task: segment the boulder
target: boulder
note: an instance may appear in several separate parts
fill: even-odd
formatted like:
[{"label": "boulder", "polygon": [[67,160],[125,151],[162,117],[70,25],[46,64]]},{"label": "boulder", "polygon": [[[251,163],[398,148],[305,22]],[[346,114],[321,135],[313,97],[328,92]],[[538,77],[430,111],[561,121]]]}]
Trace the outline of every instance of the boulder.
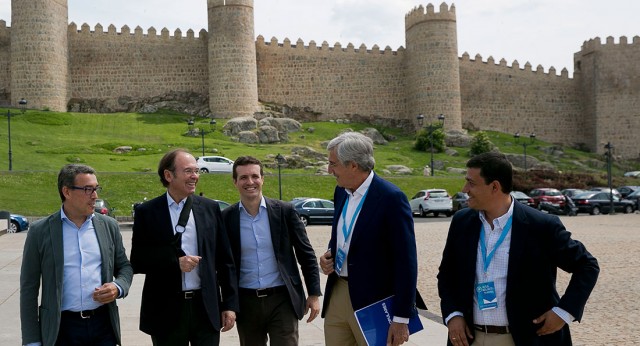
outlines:
[{"label": "boulder", "polygon": [[257,128],[258,121],[252,117],[239,117],[237,118],[232,118],[224,125],[223,129],[223,133],[228,136],[234,136],[239,135],[240,132],[256,130]]},{"label": "boulder", "polygon": [[388,143],[388,142],[377,129],[373,128],[366,128],[361,131],[361,133],[370,138],[371,138],[374,143],[374,144],[385,145]]},{"label": "boulder", "polygon": [[237,137],[239,142],[241,143],[254,144],[259,143],[259,139],[257,134],[251,131],[243,131],[238,133]]}]

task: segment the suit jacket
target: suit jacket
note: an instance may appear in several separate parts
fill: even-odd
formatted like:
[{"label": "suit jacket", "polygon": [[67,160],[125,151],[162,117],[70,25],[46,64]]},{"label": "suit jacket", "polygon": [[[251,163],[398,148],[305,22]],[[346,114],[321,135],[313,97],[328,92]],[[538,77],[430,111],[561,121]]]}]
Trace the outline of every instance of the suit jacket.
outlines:
[{"label": "suit jacket", "polygon": [[[269,222],[272,243],[280,275],[286,286],[293,306],[298,319],[302,319],[306,308],[306,299],[298,266],[297,260],[300,265],[308,294],[321,296],[319,272],[316,256],[307,236],[306,230],[293,206],[289,203],[265,197]],[[223,217],[226,229],[228,233],[234,258],[237,268],[240,268],[241,259],[240,214],[239,202],[223,210]]]},{"label": "suit jacket", "polygon": [[[547,336],[537,337],[535,332],[539,327],[531,321],[556,306],[567,311],[579,321],[582,317],[584,306],[597,280],[599,269],[597,261],[579,241],[573,240],[557,216],[542,213],[534,209],[514,202],[507,276],[506,301],[507,316],[515,345],[571,345],[571,339],[568,325],[558,332]],[[438,285],[443,319],[455,311],[462,312],[468,325],[473,333],[473,299],[475,280],[476,259],[480,233],[482,227],[477,210],[463,209],[455,214],[451,223],[438,275]],[[560,297],[556,289],[557,268],[573,274],[564,295]]]},{"label": "suit jacket", "polygon": [[[63,284],[64,258],[61,211],[59,211],[34,223],[29,230],[24,246],[20,280],[20,312],[22,332],[22,344],[26,344],[40,341],[44,346],[55,345],[60,325]],[[92,221],[98,241],[102,261],[101,270],[101,277],[102,283],[115,282],[123,291],[123,297],[127,296],[133,277],[133,271],[126,255],[117,221],[113,218],[98,214],[94,214]],[[115,301],[108,304],[110,319],[118,344],[121,344],[121,336],[118,309]],[[42,284],[41,304],[38,308],[38,297],[41,282]]]},{"label": "suit jacket", "polygon": [[[357,310],[394,294],[393,315],[408,318],[416,314],[417,258],[413,219],[406,195],[396,186],[374,175],[373,179],[352,232],[352,238],[347,256],[349,281],[348,286],[353,309]],[[335,207],[331,236],[329,246],[334,259],[337,247],[337,224],[347,197],[347,192],[342,187],[336,187],[334,195]],[[333,286],[337,279],[336,273],[329,275],[326,286],[322,317],[324,317],[330,300]],[[421,307],[425,305],[419,300]]]},{"label": "suit jacket", "polygon": [[[140,330],[151,335],[162,335],[177,325],[182,300],[178,297],[182,291],[182,273],[179,266],[177,250],[173,244],[174,234],[166,193],[138,206],[136,210],[133,227],[131,261],[135,273],[146,274],[143,290],[140,317]],[[201,283],[201,293],[206,312],[213,327],[219,331],[221,327],[221,311],[239,311],[236,272],[227,236],[223,225],[219,206],[215,201],[194,195],[192,209],[196,227],[198,250],[202,258],[198,266]]]}]

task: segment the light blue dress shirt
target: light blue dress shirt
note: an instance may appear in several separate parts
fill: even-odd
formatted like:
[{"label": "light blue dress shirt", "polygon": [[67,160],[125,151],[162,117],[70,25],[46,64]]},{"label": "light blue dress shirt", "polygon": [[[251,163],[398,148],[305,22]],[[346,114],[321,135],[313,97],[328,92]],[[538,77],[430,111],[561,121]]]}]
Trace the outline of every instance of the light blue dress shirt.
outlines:
[{"label": "light blue dress shirt", "polygon": [[63,274],[62,311],[80,311],[97,309],[102,304],[94,300],[92,296],[95,289],[102,286],[101,277],[101,270],[102,260],[98,241],[92,221],[93,215],[89,216],[79,228],[69,219],[61,208],[63,239],[63,251],[64,257]]},{"label": "light blue dress shirt", "polygon": [[240,231],[241,253],[240,275],[239,286],[243,288],[256,289],[260,289],[284,285],[285,284],[280,275],[272,243],[268,214],[264,197],[262,198],[258,214],[254,217],[249,214],[244,207],[241,202],[239,203],[240,211]]}]

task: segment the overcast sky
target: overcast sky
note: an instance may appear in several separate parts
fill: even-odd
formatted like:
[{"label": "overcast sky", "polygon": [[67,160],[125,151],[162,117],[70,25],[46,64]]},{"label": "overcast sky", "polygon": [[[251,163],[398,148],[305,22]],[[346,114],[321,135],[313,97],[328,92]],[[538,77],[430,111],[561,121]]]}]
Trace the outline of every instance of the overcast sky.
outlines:
[{"label": "overcast sky", "polygon": [[[559,73],[565,67],[573,74],[573,54],[579,51],[584,41],[599,36],[604,41],[607,36],[613,36],[618,43],[620,36],[627,36],[630,43],[634,35],[640,35],[640,1],[632,0],[599,1],[595,0],[460,0],[452,2],[456,5],[458,38],[458,55],[468,52],[472,58],[479,53],[484,61],[491,55],[497,62],[504,57],[509,65],[516,59],[522,68],[527,61],[535,68],[541,64],[546,72],[553,65]],[[363,43],[370,49],[375,43],[382,49],[389,45],[394,51],[404,45],[404,16],[414,7],[429,4],[418,0],[254,0],[255,34],[264,36],[267,41],[275,37],[281,42],[288,37],[294,44],[299,37],[307,44],[312,39],[319,45],[326,40],[330,46],[339,41],[344,48],[349,42],[358,47]],[[86,23],[93,28],[98,22],[105,28],[112,23],[119,29],[126,24],[133,30],[138,24],[146,32],[151,25],[159,31],[165,27],[172,33],[179,27],[185,36],[188,28],[197,32],[207,28],[206,0],[68,0],[70,20],[79,25]],[[10,26],[10,0],[1,0],[0,5],[0,17]],[[434,3],[437,12],[441,2]]]}]

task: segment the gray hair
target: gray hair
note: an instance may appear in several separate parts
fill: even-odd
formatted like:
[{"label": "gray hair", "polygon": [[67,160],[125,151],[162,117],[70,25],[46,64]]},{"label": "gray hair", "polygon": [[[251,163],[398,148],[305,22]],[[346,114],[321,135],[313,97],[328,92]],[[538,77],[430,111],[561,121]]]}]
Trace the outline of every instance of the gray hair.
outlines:
[{"label": "gray hair", "polygon": [[375,160],[373,154],[373,142],[369,137],[357,132],[346,132],[341,134],[337,137],[331,140],[327,146],[327,151],[335,150],[338,159],[342,165],[351,162],[356,163],[361,170],[367,172],[372,171],[375,165]]},{"label": "gray hair", "polygon": [[80,174],[88,174],[95,175],[95,170],[91,167],[86,165],[78,164],[68,164],[62,167],[58,175],[58,189],[62,202],[64,202],[66,198],[65,198],[61,188],[66,187],[70,187],[74,186],[76,176]]}]

